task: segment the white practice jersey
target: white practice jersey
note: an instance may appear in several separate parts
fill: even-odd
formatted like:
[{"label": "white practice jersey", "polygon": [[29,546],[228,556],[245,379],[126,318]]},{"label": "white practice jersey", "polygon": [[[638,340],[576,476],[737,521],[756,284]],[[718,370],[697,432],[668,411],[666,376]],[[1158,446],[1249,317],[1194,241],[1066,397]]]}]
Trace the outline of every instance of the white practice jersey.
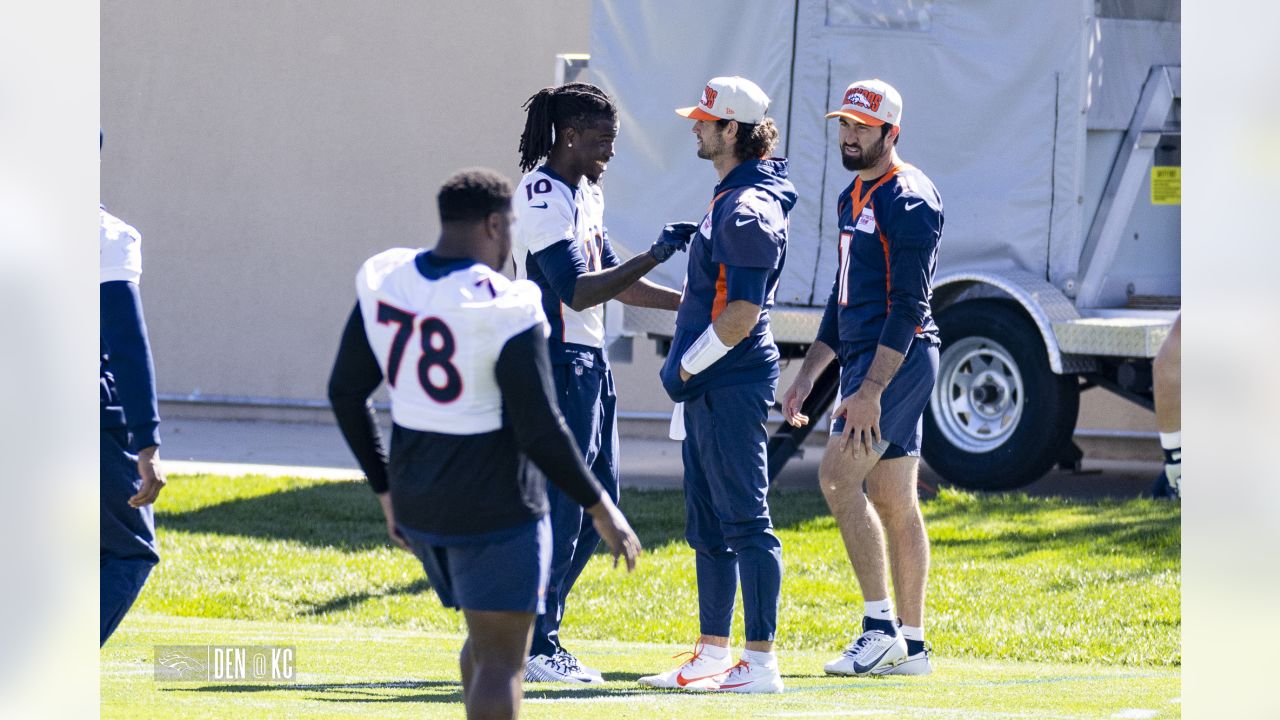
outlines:
[{"label": "white practice jersey", "polygon": [[533,280],[544,293],[543,308],[550,320],[552,336],[561,341],[595,347],[604,347],[603,303],[577,312],[566,304],[557,302],[558,295],[549,275],[531,256],[565,242],[565,249],[580,255],[585,264],[585,272],[594,272],[617,263],[609,245],[603,220],[604,202],[601,188],[582,177],[577,188],[571,188],[560,178],[540,167],[524,176],[512,199],[515,221],[512,252],[517,278]]},{"label": "white practice jersey", "polygon": [[136,229],[112,215],[100,207],[100,283],[115,281],[139,282],[142,271],[141,246],[141,235]]},{"label": "white practice jersey", "polygon": [[495,431],[502,427],[502,400],[494,369],[506,341],[536,325],[547,328],[539,289],[529,281],[512,281],[478,262],[449,272],[424,274],[415,261],[421,250],[398,248],[383,252],[367,260],[356,275],[357,294],[368,341],[379,363],[389,388],[394,423],[413,430],[461,435]]}]

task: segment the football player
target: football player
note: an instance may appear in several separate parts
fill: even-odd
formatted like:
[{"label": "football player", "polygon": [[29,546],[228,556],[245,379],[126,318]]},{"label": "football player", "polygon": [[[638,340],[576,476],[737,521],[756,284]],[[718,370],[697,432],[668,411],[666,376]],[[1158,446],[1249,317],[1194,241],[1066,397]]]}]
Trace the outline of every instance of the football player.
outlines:
[{"label": "football player", "polygon": [[[767,115],[770,99],[756,83],[741,77],[716,77],[707,82],[698,106],[675,110],[691,121],[699,158],[711,161],[719,178],[704,218],[690,245],[687,282],[670,351],[660,374],[665,390],[679,405],[672,425],[686,428],[683,447],[687,542],[695,550],[700,636],[690,659],[678,668],[639,679],[643,685],[741,693],[775,693],[784,690],[774,646],[783,567],[781,544],[773,529],[767,498],[767,417],[774,400],[780,357],[771,329],[769,313],[787,256],[789,213],[798,200],[785,159],[771,157],[780,133]],[[740,585],[743,601],[746,645],[737,662],[732,661],[729,640],[735,597]]]},{"label": "football player", "polygon": [[[924,605],[930,549],[916,491],[923,415],[937,378],[940,337],[931,309],[932,286],[944,224],[943,205],[937,189],[921,170],[901,160],[896,148],[901,136],[902,98],[896,89],[878,78],[849,84],[840,108],[826,115],[839,121],[837,137],[844,167],[856,176],[837,198],[838,252],[837,272],[819,331],[783,401],[784,417],[795,427],[810,421],[800,410],[816,379],[834,359],[840,363],[840,394],[819,473],[820,485],[838,526],[864,598],[860,634],[824,670],[833,675],[924,675],[932,672],[932,652],[924,637]],[[888,590],[889,566],[901,617],[896,618]]]},{"label": "football player", "polygon": [[[434,250],[392,249],[368,259],[356,276],[357,303],[346,326],[329,383],[329,397],[342,432],[379,499],[391,541],[416,553],[444,605],[462,610],[469,631],[459,659],[468,717],[516,717],[521,699],[521,681],[535,615],[543,610],[551,556],[546,477],[571,501],[582,506],[613,554],[632,570],[641,546],[619,510],[585,465],[554,402],[546,342],[547,325],[538,288],[531,281],[510,281],[497,272],[511,253],[511,184],[490,169],[459,171],[445,182],[438,196],[442,232]],[[389,388],[393,426],[390,456],[386,455],[368,397],[384,380]]]},{"label": "football player", "polygon": [[[528,99],[526,125],[520,141],[521,169],[527,172],[517,188],[514,206],[517,219],[513,255],[517,277],[531,279],[542,291],[542,306],[551,324],[548,346],[560,408],[588,465],[611,498],[618,499],[618,439],[615,386],[604,347],[603,303],[612,298],[636,306],[675,310],[681,298],[679,293],[640,278],[686,245],[694,227],[688,223],[668,226],[648,250],[624,262],[615,254],[603,218],[604,202],[600,182],[611,156],[619,129],[617,111],[610,97],[592,84],[572,83],[543,89]],[[599,538],[580,506],[555,488],[549,488],[553,551],[546,611],[537,620],[526,676],[528,681],[603,682],[600,673],[584,666],[561,644],[559,630],[568,594],[596,548]]]},{"label": "football player", "polygon": [[159,421],[153,363],[141,301],[139,285],[142,270],[140,233],[100,207],[100,646],[106,642],[137,597],[159,558],[152,505],[166,482],[159,460]]}]

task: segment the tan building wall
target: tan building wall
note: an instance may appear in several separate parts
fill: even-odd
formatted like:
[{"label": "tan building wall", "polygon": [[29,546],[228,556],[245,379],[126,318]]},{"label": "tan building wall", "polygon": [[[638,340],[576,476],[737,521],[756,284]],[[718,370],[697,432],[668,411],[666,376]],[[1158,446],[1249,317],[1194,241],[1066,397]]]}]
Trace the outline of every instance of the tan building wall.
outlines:
[{"label": "tan building wall", "polygon": [[354,274],[361,260],[386,247],[432,245],[438,232],[434,194],[449,172],[466,165],[489,165],[518,180],[518,138],[524,122],[523,100],[553,81],[555,53],[587,51],[590,0],[454,0],[447,2],[406,0],[132,1],[103,0],[101,18],[102,199],[107,208],[142,231],[144,254],[143,296],[163,393],[321,399],[341,328],[354,298]]}]

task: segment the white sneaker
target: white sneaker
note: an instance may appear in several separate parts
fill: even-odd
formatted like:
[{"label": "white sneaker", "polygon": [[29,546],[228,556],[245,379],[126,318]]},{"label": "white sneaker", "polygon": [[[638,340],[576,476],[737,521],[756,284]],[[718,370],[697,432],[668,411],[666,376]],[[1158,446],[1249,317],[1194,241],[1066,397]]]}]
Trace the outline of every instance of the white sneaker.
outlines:
[{"label": "white sneaker", "polygon": [[840,657],[824,665],[825,672],[832,675],[861,676],[871,674],[885,674],[874,672],[878,669],[888,668],[907,656],[906,642],[901,634],[889,635],[879,630],[870,630],[865,632],[845,649]]},{"label": "white sneaker", "polygon": [[530,657],[526,663],[525,682],[565,682],[581,684],[597,684],[605,682],[597,671],[584,668],[572,654],[562,649],[552,656],[540,655]]},{"label": "white sneaker", "polygon": [[713,689],[717,677],[723,675],[734,667],[729,654],[721,659],[713,659],[702,653],[704,645],[699,642],[693,652],[681,653],[673,657],[679,658],[686,655],[692,656],[676,669],[655,675],[641,677],[638,681],[641,685],[656,688],[685,688],[696,685],[700,689]]},{"label": "white sneaker", "polygon": [[872,671],[872,675],[914,675],[919,676],[932,674],[933,670],[931,661],[932,647],[926,643],[925,649],[918,653],[908,655],[890,666],[878,668]]},{"label": "white sneaker", "polygon": [[783,681],[777,666],[769,667],[751,664],[744,660],[741,660],[727,672],[714,680],[716,686],[708,688],[698,687],[689,689],[707,689],[717,692],[752,693],[781,693],[783,689]]}]

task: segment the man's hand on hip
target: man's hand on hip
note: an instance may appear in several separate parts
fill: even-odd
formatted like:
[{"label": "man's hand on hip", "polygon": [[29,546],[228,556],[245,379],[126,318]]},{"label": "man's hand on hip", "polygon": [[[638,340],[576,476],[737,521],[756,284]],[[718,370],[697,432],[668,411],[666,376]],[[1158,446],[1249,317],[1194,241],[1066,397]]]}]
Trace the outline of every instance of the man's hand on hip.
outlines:
[{"label": "man's hand on hip", "polygon": [[877,388],[868,388],[865,383],[854,394],[840,402],[832,413],[832,419],[845,415],[845,425],[842,433],[843,441],[840,448],[842,452],[848,450],[850,438],[854,440],[854,458],[873,453],[873,445],[881,441],[879,422],[881,415],[880,395]]}]

